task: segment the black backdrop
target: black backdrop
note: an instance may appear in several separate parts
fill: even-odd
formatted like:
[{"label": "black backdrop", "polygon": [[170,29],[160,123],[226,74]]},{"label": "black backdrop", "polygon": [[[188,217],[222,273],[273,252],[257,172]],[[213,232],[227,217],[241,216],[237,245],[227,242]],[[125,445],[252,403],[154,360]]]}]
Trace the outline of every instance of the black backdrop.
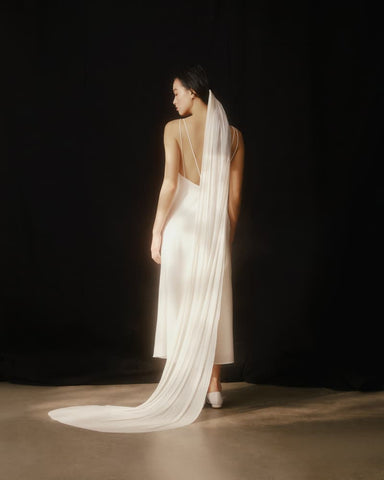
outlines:
[{"label": "black backdrop", "polygon": [[243,202],[233,254],[235,364],[223,368],[223,380],[365,389],[382,388],[381,343],[376,324],[383,312],[379,300],[381,242],[377,221],[383,201],[375,160],[383,154],[379,116],[381,37],[378,17],[362,2],[350,2],[347,9],[332,2],[305,3],[268,0],[252,1],[141,2],[133,7],[111,2],[23,2],[2,8],[4,103],[2,158],[3,227],[2,244],[2,323],[0,370],[2,380],[42,384],[157,381],[164,361],[152,358],[156,314],[159,267],[150,259],[151,232],[164,165],[162,135],[165,122],[176,117],[171,101],[172,69],[178,62],[201,63],[208,72],[212,89],[227,110],[229,120],[243,132],[246,148]]}]

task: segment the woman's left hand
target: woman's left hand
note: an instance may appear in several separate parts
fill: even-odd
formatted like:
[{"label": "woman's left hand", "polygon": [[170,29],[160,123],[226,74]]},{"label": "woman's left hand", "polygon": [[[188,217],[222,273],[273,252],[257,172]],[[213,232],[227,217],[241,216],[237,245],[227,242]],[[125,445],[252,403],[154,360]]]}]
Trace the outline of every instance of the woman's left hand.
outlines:
[{"label": "woman's left hand", "polygon": [[151,250],[151,256],[154,261],[158,264],[162,263],[161,262],[161,253],[160,255],[161,250],[162,238],[162,234],[160,233],[153,233],[152,239]]}]

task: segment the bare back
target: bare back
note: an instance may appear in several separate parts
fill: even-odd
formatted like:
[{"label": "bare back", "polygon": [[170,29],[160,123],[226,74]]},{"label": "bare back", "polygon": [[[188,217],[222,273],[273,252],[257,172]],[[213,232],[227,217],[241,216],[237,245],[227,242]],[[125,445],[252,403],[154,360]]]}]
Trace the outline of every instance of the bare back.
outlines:
[{"label": "bare back", "polygon": [[[204,142],[205,122],[193,119],[192,117],[182,118],[175,121],[178,123],[177,132],[177,142],[179,149],[180,158],[179,167],[179,173],[195,184],[199,185]],[[239,132],[235,127],[231,126],[232,135],[231,160],[234,156],[238,148],[239,140]]]}]

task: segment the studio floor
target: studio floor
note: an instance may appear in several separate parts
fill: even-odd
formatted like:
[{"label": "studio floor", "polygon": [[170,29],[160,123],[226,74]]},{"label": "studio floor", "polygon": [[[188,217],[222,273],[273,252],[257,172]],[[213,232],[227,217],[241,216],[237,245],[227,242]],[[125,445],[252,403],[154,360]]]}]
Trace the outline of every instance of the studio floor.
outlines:
[{"label": "studio floor", "polygon": [[155,384],[59,386],[33,386],[1,382],[0,387],[0,459],[2,478],[11,480],[247,480],[384,480],[384,392],[345,392],[322,388],[299,388],[241,383],[223,383],[224,407],[220,409],[204,408],[196,422],[186,427],[161,432],[124,434],[94,432],[65,425],[54,421],[46,414],[49,410],[65,406],[87,404],[111,404],[133,406],[143,402],[153,391]]}]

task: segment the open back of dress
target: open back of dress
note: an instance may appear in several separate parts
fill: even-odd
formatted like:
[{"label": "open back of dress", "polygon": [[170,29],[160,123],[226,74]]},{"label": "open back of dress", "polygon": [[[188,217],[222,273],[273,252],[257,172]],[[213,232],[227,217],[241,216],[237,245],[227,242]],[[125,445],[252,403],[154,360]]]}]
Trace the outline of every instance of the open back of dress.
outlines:
[{"label": "open back of dress", "polygon": [[[200,185],[196,185],[179,174],[179,187],[183,184],[182,191],[187,192],[192,188],[196,188],[193,222],[184,227],[190,229],[191,247],[187,271],[180,286],[178,297],[178,305],[173,313],[176,317],[173,331],[166,350],[166,363],[159,383],[150,397],[141,405],[133,407],[110,405],[89,405],[73,406],[52,410],[48,413],[51,418],[60,422],[81,428],[103,432],[147,432],[181,427],[191,423],[198,417],[204,404],[215,356],[217,337],[217,329],[220,316],[229,228],[228,203],[231,138],[227,117],[221,104],[210,90],[208,103],[201,170]],[[172,252],[168,252],[169,256],[168,261],[172,261]],[[186,181],[191,183],[186,189]],[[166,238],[162,241],[167,244]]]}]

